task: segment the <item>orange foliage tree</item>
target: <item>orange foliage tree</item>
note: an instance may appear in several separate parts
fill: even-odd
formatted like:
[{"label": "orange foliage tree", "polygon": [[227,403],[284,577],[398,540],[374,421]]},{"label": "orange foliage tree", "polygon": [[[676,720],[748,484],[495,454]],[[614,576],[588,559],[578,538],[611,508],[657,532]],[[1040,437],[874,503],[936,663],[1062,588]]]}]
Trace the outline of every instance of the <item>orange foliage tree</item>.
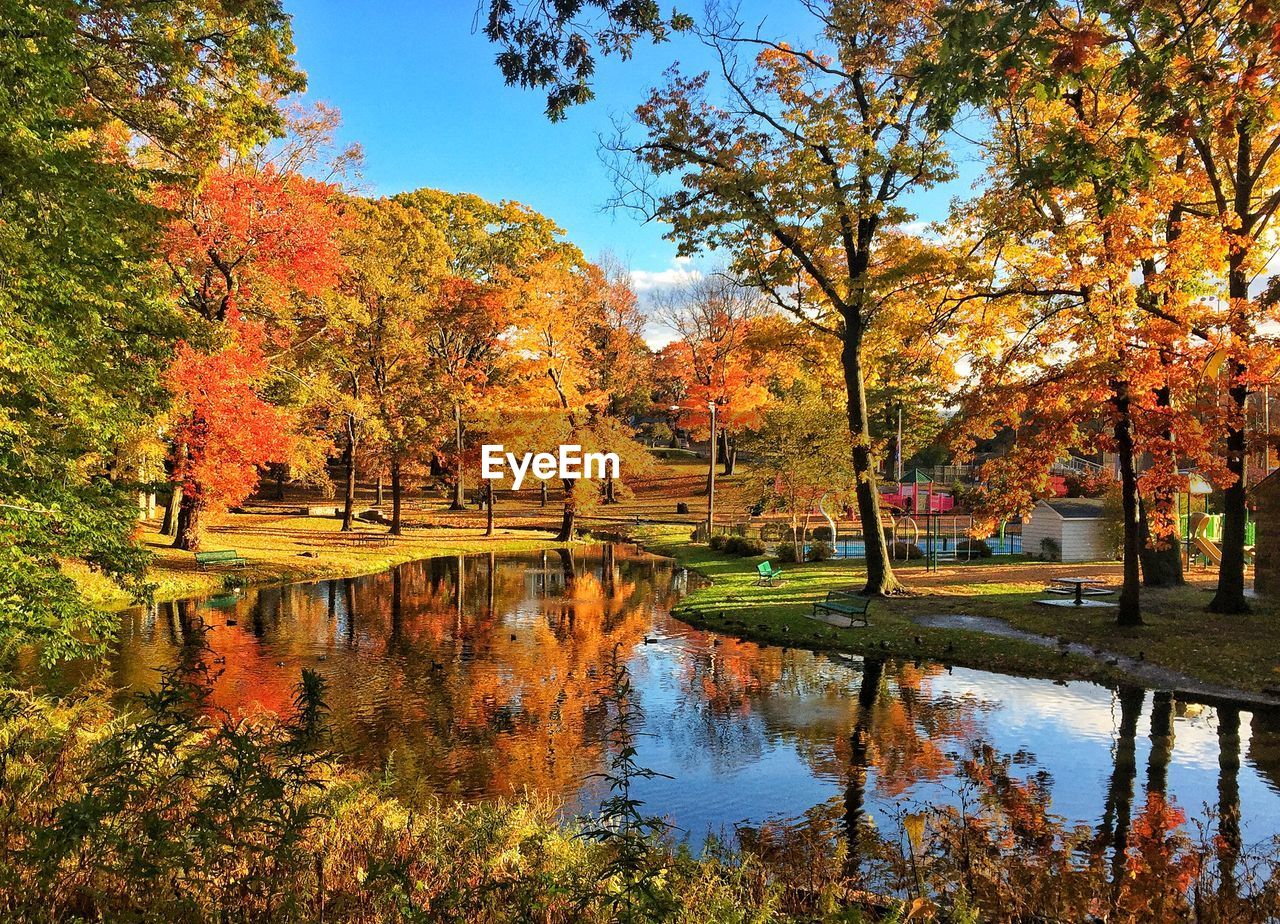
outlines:
[{"label": "orange foliage tree", "polygon": [[658,301],[658,317],[679,336],[663,350],[667,367],[686,381],[679,405],[687,422],[697,433],[710,434],[710,403],[716,404],[720,454],[725,476],[734,474],[739,438],[743,432],[756,426],[768,402],[767,367],[759,361],[761,342],[755,334],[768,309],[761,294],[732,280],[722,272],[715,272],[660,294]]},{"label": "orange foliage tree", "polygon": [[245,500],[257,485],[260,465],[286,459],[290,449],[291,417],[262,399],[260,385],[267,372],[263,325],[242,318],[233,309],[227,316],[226,342],[220,347],[206,352],[180,342],[173,362],[163,378],[173,400],[173,480],[183,488],[175,547],[190,551],[199,550],[203,516],[220,512]]}]

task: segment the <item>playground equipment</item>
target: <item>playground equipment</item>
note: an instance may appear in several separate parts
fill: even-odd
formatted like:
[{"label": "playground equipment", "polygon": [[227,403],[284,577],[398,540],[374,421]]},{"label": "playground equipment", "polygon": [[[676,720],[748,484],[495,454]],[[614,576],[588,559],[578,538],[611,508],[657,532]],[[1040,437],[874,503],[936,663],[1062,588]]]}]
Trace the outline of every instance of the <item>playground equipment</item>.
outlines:
[{"label": "playground equipment", "polygon": [[937,491],[933,479],[919,469],[913,469],[905,478],[898,482],[896,492],[882,494],[882,500],[894,508],[914,514],[939,514],[951,511],[955,505],[954,499],[950,494]]},{"label": "playground equipment", "polygon": [[[1209,564],[1214,567],[1220,567],[1222,562],[1222,552],[1220,542],[1221,517],[1209,515],[1198,511],[1190,514],[1188,520],[1188,537],[1192,547],[1206,558]],[[1246,536],[1245,559],[1246,563],[1253,563],[1253,529],[1247,529]]]},{"label": "playground equipment", "polygon": [[1189,532],[1192,543],[1195,549],[1205,556],[1212,566],[1217,567],[1221,565],[1222,555],[1220,545],[1208,537],[1207,532],[1212,519],[1206,514],[1198,511],[1190,514]]}]

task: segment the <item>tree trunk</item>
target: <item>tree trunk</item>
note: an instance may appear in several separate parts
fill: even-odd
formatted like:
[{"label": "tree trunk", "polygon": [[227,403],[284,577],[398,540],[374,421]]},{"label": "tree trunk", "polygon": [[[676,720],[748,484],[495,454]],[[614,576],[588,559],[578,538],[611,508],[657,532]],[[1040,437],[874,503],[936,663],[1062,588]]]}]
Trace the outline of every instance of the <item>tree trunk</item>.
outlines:
[{"label": "tree trunk", "polygon": [[1119,599],[1117,624],[1123,626],[1142,626],[1140,591],[1140,555],[1142,547],[1142,536],[1130,406],[1129,382],[1117,380],[1112,382],[1112,403],[1115,413],[1114,434],[1121,478],[1123,521],[1123,581]]},{"label": "tree trunk", "polygon": [[726,431],[721,430],[722,475],[729,476],[735,474],[736,466],[737,440]]},{"label": "tree trunk", "polygon": [[[1142,525],[1141,559],[1144,584],[1149,587],[1170,587],[1184,584],[1181,552],[1178,533],[1177,492],[1171,488],[1165,479],[1157,479],[1158,483],[1152,490],[1149,508],[1140,500],[1140,513]],[[1177,471],[1177,462],[1172,433],[1166,429],[1160,436],[1166,448],[1158,454],[1156,464],[1166,475]],[[1155,390],[1157,408],[1166,412],[1172,407],[1171,388],[1166,385]],[[1172,535],[1155,536],[1151,529],[1149,514],[1160,522],[1174,525]],[[1171,360],[1163,350],[1161,354],[1161,365],[1169,366]]]},{"label": "tree trunk", "polygon": [[183,493],[182,485],[175,482],[172,486],[170,497],[165,510],[165,514],[161,525],[160,534],[166,536],[176,536],[179,514]]},{"label": "tree trunk", "polygon": [[353,524],[357,467],[356,448],[357,444],[355,419],[354,415],[348,415],[346,428],[347,442],[345,457],[345,476],[344,509],[341,531],[348,532],[353,530]]},{"label": "tree trunk", "polygon": [[545,508],[548,504],[548,490],[546,480],[540,480],[540,506]]},{"label": "tree trunk", "polygon": [[604,498],[603,503],[609,505],[618,503],[614,479],[611,470],[606,476],[604,487]]},{"label": "tree trunk", "polygon": [[495,493],[492,479],[486,481],[486,530],[485,535],[491,538],[495,533],[495,515],[494,511]]},{"label": "tree trunk", "polygon": [[842,349],[842,362],[847,392],[847,407],[850,429],[853,440],[852,457],[856,480],[855,490],[865,547],[867,578],[863,593],[867,595],[888,595],[900,588],[893,573],[880,516],[880,506],[871,447],[871,439],[861,358],[861,331],[856,328],[857,318],[846,319],[847,326]]},{"label": "tree trunk", "polygon": [[575,494],[576,480],[572,479],[563,479],[563,483],[565,495],[561,527],[556,537],[556,541],[565,542],[571,541],[574,537],[574,533],[576,517],[576,498]]},{"label": "tree trunk", "polygon": [[455,447],[456,456],[454,478],[454,492],[450,510],[460,511],[465,509],[465,492],[463,462],[463,435],[462,412],[460,402],[454,401]]},{"label": "tree trunk", "polygon": [[392,500],[392,512],[390,532],[393,535],[402,535],[402,486],[400,461],[398,456],[392,458],[390,465],[390,473]]},{"label": "tree trunk", "polygon": [[[1250,612],[1245,597],[1245,570],[1244,551],[1247,515],[1246,498],[1246,425],[1245,408],[1248,392],[1244,379],[1248,368],[1234,355],[1228,360],[1229,402],[1225,465],[1235,480],[1224,492],[1224,511],[1222,534],[1222,554],[1217,591],[1209,606],[1210,611],[1225,614],[1242,614]],[[1248,251],[1237,246],[1230,252],[1228,283],[1233,341],[1244,339],[1246,332],[1237,321],[1243,309],[1239,306],[1249,300],[1248,281],[1244,264]]]},{"label": "tree trunk", "polygon": [[384,503],[385,497],[384,479],[381,473],[376,476],[375,491],[375,506],[381,507]]},{"label": "tree trunk", "polygon": [[201,538],[200,506],[189,493],[182,496],[176,523],[176,535],[173,547],[183,550],[193,552],[199,551]]}]

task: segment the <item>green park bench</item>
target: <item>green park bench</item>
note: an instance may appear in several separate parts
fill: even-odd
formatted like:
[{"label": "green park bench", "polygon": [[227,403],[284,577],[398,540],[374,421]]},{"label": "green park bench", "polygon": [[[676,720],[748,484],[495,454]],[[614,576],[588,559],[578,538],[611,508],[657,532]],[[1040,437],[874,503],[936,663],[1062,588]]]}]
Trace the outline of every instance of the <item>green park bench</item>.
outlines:
[{"label": "green park bench", "polygon": [[248,559],[240,556],[236,550],[231,549],[198,552],[195,553],[195,561],[198,568],[203,570],[211,566],[243,567],[248,564]]},{"label": "green park bench", "polygon": [[846,591],[833,590],[828,593],[825,599],[814,603],[811,618],[836,626],[846,628],[852,627],[857,621],[863,626],[870,626],[867,614],[871,598],[857,595]]},{"label": "green park bench", "polygon": [[757,584],[764,584],[770,586],[774,586],[774,581],[781,576],[783,570],[774,568],[768,560],[758,563],[757,568],[758,575]]}]

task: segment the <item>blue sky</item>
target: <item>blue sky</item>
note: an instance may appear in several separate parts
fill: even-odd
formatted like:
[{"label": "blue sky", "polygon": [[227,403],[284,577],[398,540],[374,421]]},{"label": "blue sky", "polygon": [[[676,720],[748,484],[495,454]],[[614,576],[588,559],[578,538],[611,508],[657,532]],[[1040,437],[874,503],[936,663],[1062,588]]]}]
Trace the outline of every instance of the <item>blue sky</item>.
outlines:
[{"label": "blue sky", "polygon": [[[690,72],[705,69],[711,61],[696,40],[682,35],[661,46],[644,45],[630,61],[600,60],[595,102],[572,109],[566,122],[552,125],[544,116],[544,94],[505,86],[493,60],[495,50],[475,28],[476,0],[358,2],[334,0],[285,0],[293,17],[298,60],[309,76],[309,97],[336,105],[343,115],[342,141],[361,143],[365,152],[364,178],[374,193],[387,194],[427,186],[525,202],[558,222],[590,258],[608,249],[630,267],[640,290],[659,284],[679,273],[674,245],[662,239],[662,227],[642,224],[633,214],[603,211],[614,189],[599,153],[599,135],[610,133],[613,117],[627,117],[665,68],[678,59]],[[941,218],[951,197],[967,192],[968,178],[924,195],[916,204],[923,220]],[[779,4],[750,0],[742,6],[752,21],[763,21],[767,30],[787,34]]]}]

